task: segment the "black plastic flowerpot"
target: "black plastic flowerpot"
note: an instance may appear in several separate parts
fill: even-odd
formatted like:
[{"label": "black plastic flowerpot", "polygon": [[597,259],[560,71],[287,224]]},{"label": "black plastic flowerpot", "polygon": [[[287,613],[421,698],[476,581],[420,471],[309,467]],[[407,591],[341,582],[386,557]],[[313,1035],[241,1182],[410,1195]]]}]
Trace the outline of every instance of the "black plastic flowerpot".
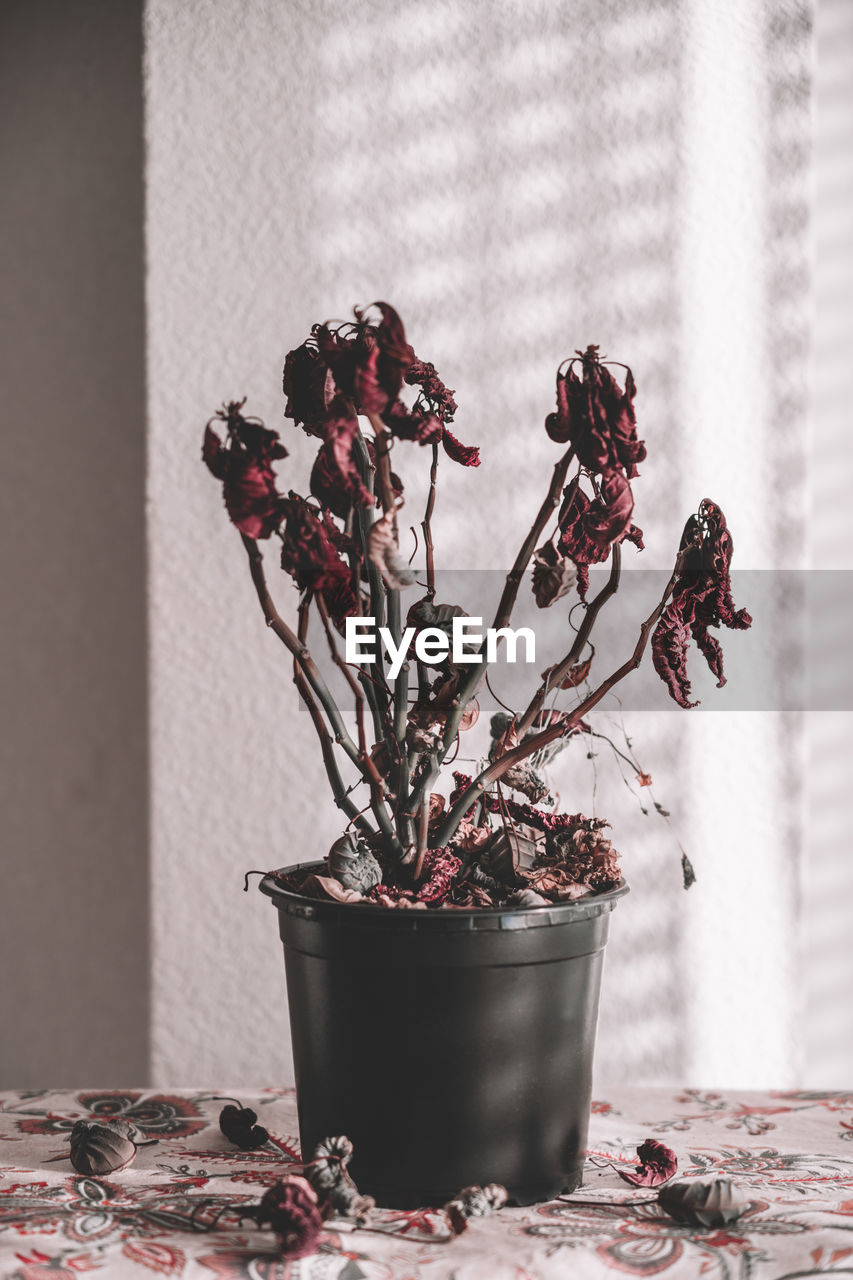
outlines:
[{"label": "black plastic flowerpot", "polygon": [[[307,1159],[320,1139],[345,1133],[355,1145],[351,1171],[361,1191],[389,1208],[442,1204],[464,1186],[498,1181],[518,1204],[532,1203],[580,1186],[588,1131],[593,1054],[603,957],[611,911],[628,886],[574,902],[516,910],[406,910],[318,901],[286,890],[270,875],[259,886],[277,905],[284,951],[294,1055],[301,1147]],[[299,868],[322,871],[322,863]]]}]

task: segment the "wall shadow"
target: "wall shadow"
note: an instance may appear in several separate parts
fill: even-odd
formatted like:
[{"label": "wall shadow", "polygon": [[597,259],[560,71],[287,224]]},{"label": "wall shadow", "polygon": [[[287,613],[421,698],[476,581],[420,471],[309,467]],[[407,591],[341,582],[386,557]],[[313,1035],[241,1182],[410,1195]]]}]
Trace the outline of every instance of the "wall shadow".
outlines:
[{"label": "wall shadow", "polygon": [[8,247],[0,353],[4,451],[0,544],[4,588],[0,637],[0,701],[3,711],[0,781],[3,881],[0,932],[0,1088],[144,1083],[148,1073],[148,939],[146,609],[144,521],[145,437],[142,42],[141,2],[7,0],[0,14],[0,111],[3,167],[2,238]]}]

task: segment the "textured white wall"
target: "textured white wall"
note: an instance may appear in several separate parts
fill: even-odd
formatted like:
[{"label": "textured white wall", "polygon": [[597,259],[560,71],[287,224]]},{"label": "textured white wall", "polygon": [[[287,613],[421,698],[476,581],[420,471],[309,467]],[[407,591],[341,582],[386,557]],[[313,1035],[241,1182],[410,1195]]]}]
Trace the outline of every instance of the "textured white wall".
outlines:
[{"label": "textured white wall", "polygon": [[[282,6],[269,0],[149,0],[147,14],[149,493],[152,748],[153,1068],[157,1082],[249,1085],[290,1079],[283,977],[274,914],[258,893],[240,894],[242,871],[322,855],[339,828],[306,716],[298,714],[287,663],[258,616],[238,539],[198,458],[203,423],[221,400],[249,393],[249,408],[283,429],[291,455],[280,471],[304,490],[312,446],[281,422],[280,364],[311,323],[383,296],[399,307],[417,348],[457,390],[459,436],[483,445],[484,465],[474,475],[444,467],[435,534],[440,557],[455,567],[505,567],[545,485],[554,453],[540,425],[552,402],[554,368],[567,351],[593,340],[635,368],[649,460],[636,489],[649,566],[667,565],[686,515],[707,492],[727,508],[743,568],[795,564],[802,520],[804,251],[808,113],[808,6],[800,2],[575,0],[574,4],[359,0]],[[783,1084],[796,1078],[795,987],[778,942],[796,927],[797,793],[789,787],[797,738],[781,720],[640,715],[632,732],[703,878],[685,912],[672,834],[625,807],[621,785],[599,781],[598,809],[612,814],[634,891],[614,916],[599,1041],[599,1077]],[[292,612],[295,591],[273,571],[281,604]],[[572,796],[589,809],[590,771]],[[755,363],[771,393],[756,394]],[[768,914],[756,915],[769,883]]]},{"label": "textured white wall", "polygon": [[[849,573],[853,568],[850,497],[853,486],[853,447],[850,430],[850,406],[853,399],[853,237],[853,8],[844,0],[823,0],[817,9],[816,38],[817,43],[814,262],[815,326],[813,356],[814,393],[809,526],[809,567]],[[850,1077],[853,1058],[853,939],[850,926],[853,897],[853,862],[850,857],[850,833],[853,822],[853,795],[848,780],[853,746],[853,714],[847,709],[810,714],[807,726],[808,817],[803,889],[804,923],[806,1074],[815,1087],[826,1087]],[[845,663],[849,661],[851,621],[849,608],[839,607],[825,638],[828,653]]]}]

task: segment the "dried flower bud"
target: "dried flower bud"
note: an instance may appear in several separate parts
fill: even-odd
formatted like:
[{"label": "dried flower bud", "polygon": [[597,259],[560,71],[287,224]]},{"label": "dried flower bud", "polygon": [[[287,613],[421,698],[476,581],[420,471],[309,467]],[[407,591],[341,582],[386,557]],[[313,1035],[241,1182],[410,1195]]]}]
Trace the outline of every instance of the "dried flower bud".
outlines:
[{"label": "dried flower bud", "polygon": [[648,1139],[638,1146],[637,1153],[640,1163],[638,1167],[632,1170],[617,1168],[620,1177],[633,1185],[650,1187],[659,1186],[673,1178],[677,1170],[677,1160],[674,1152],[664,1144],[654,1139]]},{"label": "dried flower bud", "polygon": [[76,1171],[87,1176],[98,1176],[119,1171],[131,1163],[136,1155],[136,1145],[129,1136],[130,1126],[121,1120],[103,1121],[90,1121],[81,1119],[75,1122],[70,1135],[70,1161]]},{"label": "dried flower bud", "polygon": [[466,1229],[470,1219],[487,1216],[503,1207],[507,1203],[508,1193],[502,1185],[493,1183],[484,1187],[472,1186],[462,1189],[444,1208],[455,1235],[459,1235]]},{"label": "dried flower bud", "polygon": [[337,1216],[364,1225],[376,1203],[372,1197],[361,1196],[347,1169],[352,1156],[353,1148],[349,1139],[344,1136],[323,1139],[316,1147],[310,1164],[306,1168],[306,1173],[314,1189],[322,1201],[325,1216]]},{"label": "dried flower bud", "polygon": [[253,1150],[265,1144],[269,1137],[268,1130],[257,1124],[258,1116],[252,1108],[227,1104],[220,1113],[219,1120],[220,1130],[227,1139],[242,1150]]},{"label": "dried flower bud", "polygon": [[301,1176],[292,1175],[273,1185],[265,1194],[253,1215],[259,1226],[268,1226],[279,1236],[283,1255],[288,1258],[298,1258],[307,1256],[316,1251],[323,1224],[316,1193],[307,1180]]}]

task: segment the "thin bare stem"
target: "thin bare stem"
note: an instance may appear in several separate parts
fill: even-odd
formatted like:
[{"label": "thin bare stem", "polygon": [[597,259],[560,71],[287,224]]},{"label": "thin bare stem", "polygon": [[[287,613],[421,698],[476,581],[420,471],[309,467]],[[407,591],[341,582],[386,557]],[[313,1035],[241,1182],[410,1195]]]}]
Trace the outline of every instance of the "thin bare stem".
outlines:
[{"label": "thin bare stem", "polygon": [[[369,773],[361,761],[358,748],[348,732],[339,709],[316,665],[304,640],[300,640],[278,613],[267,585],[262,554],[255,540],[243,534],[242,538],[249,560],[251,575],[267,624],[292,654],[306,683],[324,710],[334,733],[334,741],[339,744],[367,782],[371,781]],[[401,852],[384,800],[379,799],[374,806],[374,814],[381,831],[386,835],[394,851]]]},{"label": "thin bare stem", "polygon": [[614,543],[612,550],[611,571],[607,582],[598,593],[587,609],[574,641],[566,657],[557,665],[551,669],[516,725],[521,738],[533,723],[551,689],[558,688],[582,653],[598,616],[606,602],[618,591],[621,572],[621,547]]},{"label": "thin bare stem", "polygon": [[[405,659],[395,680],[393,697],[394,707],[393,733],[389,735],[389,745],[394,754],[395,780],[397,829],[404,847],[413,843],[412,825],[407,811],[410,781],[410,776],[406,748],[406,733],[408,712],[409,662]],[[400,644],[402,632],[399,590],[388,589],[389,628],[396,645]]]},{"label": "thin bare stem", "polygon": [[417,815],[418,819],[417,826],[418,834],[416,854],[412,874],[413,881],[416,885],[421,875],[428,843],[428,825],[429,809],[428,796],[421,804]]},{"label": "thin bare stem", "polygon": [[325,768],[337,807],[348,816],[349,824],[355,824],[368,836],[374,837],[376,832],[351,797],[345,786],[335,758],[334,746],[319,705],[303,672],[298,659],[294,653],[293,662],[293,675],[297,689],[310,715],[319,739]]},{"label": "thin bare stem", "polygon": [[[508,625],[522,579],[543,530],[559,505],[564,484],[573,455],[573,447],[569,448],[555,465],[547,494],[507,576],[492,626],[496,630]],[[479,663],[473,664],[449,710],[440,748],[431,759],[430,767],[413,793],[413,801],[410,807],[416,809],[435,781],[440,767],[455,741],[465,709],[483,677],[486,667],[485,651],[481,650]]]},{"label": "thin bare stem", "polygon": [[425,542],[427,583],[427,599],[433,601],[436,592],[434,550],[431,527],[431,523],[436,501],[436,488],[438,464],[438,444],[432,444],[432,460],[430,472],[430,483],[425,514],[422,526]]},{"label": "thin bare stem", "polygon": [[340,655],[325,604],[321,597],[317,595],[315,602],[323,624],[332,660],[342,672],[354,695],[355,701],[355,710],[361,762],[368,775],[372,787],[378,788],[380,797],[384,794],[385,784],[368,750],[364,720],[364,696],[358,680],[354,675],[350,667]]},{"label": "thin bare stem", "polygon": [[564,718],[532,735],[485,768],[471,784],[453,807],[436,833],[435,840],[438,845],[446,844],[455,832],[459,823],[471,805],[481,797],[486,788],[503,776],[508,769],[557,738],[568,735],[585,715],[596,706],[611,689],[640,664],[652,630],[666,606],[682,567],[683,553],[679,553],[674,569],[659,603],[640,628],[639,638],[630,657],[609,676],[582,702]]},{"label": "thin bare stem", "polygon": [[[375,433],[375,438],[378,490],[384,513],[392,512],[396,513],[396,504],[393,493],[393,484],[391,476],[390,452],[392,436],[390,431],[385,426],[379,414],[368,414],[368,418]],[[397,522],[395,513],[393,525],[395,540],[397,540]]]}]

